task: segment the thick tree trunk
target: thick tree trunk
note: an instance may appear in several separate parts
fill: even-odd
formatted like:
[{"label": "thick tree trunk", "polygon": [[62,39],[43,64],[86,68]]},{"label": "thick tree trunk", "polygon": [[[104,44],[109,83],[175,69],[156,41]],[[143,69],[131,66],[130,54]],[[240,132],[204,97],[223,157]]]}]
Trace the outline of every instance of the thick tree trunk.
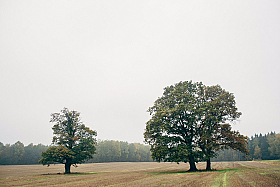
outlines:
[{"label": "thick tree trunk", "polygon": [[189,156],[189,163],[190,167],[189,171],[197,171],[197,170],[194,160],[193,156]]},{"label": "thick tree trunk", "polygon": [[71,164],[67,162],[65,164],[65,174],[69,174],[70,172],[70,170]]},{"label": "thick tree trunk", "polygon": [[206,171],[211,171],[211,166],[210,157],[207,161]]}]

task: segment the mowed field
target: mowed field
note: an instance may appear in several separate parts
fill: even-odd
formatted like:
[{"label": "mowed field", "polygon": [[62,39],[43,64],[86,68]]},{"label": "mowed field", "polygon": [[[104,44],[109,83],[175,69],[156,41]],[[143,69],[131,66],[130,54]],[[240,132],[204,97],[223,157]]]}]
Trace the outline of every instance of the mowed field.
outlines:
[{"label": "mowed field", "polygon": [[[14,165],[0,166],[0,186],[267,186],[280,186],[280,161],[242,161],[238,162],[213,162],[212,167],[215,171],[205,172],[207,171],[191,172],[186,172],[188,169],[188,164],[182,163],[178,164],[174,163],[138,162],[128,162],[81,164],[78,168],[71,167],[72,174],[64,175],[64,169],[63,165],[53,165],[49,167],[38,165]],[[205,169],[205,163],[198,163],[197,167],[202,170]]]}]

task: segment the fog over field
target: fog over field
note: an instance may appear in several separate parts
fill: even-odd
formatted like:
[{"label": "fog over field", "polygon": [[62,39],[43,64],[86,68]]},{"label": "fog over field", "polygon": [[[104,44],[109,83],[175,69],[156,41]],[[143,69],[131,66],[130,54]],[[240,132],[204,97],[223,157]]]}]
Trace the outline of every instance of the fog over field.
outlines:
[{"label": "fog over field", "polygon": [[0,143],[15,143],[18,139],[26,145],[30,143],[50,145],[52,138],[52,128],[53,124],[49,123],[51,113],[60,112],[64,107],[81,112],[82,121],[99,134],[96,138],[143,143],[143,134],[146,122],[150,117],[147,110],[162,93],[164,87],[182,81],[202,82],[206,85],[218,85],[235,95],[238,109],[243,113],[241,118],[232,124],[233,130],[239,130],[243,134],[249,136],[259,133],[266,133],[272,131],[280,132],[280,13],[280,1],[275,0],[267,1],[221,1],[195,1],[137,0],[133,1],[107,0],[91,1],[47,0],[49,1],[35,0],[17,1],[1,0],[0,6]]}]

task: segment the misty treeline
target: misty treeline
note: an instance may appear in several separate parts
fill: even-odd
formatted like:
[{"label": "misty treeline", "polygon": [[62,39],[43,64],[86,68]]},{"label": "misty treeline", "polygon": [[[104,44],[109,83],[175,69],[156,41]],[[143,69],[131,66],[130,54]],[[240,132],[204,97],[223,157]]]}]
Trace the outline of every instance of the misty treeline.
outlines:
[{"label": "misty treeline", "polygon": [[[137,143],[131,143],[120,141],[107,140],[103,141],[98,141],[96,148],[97,149],[93,159],[86,162],[148,162],[153,161],[150,155],[151,155],[150,150],[150,146]],[[36,145],[30,144],[28,146],[24,146],[22,142],[19,141],[12,145],[8,144],[4,145],[4,144],[0,142],[0,165],[19,165],[38,164],[38,160],[42,158],[41,153],[46,150],[51,146],[47,146],[40,144]]]},{"label": "misty treeline", "polygon": [[[131,143],[120,141],[108,140],[103,141],[98,141],[96,153],[93,159],[86,162],[147,162],[152,161],[150,150],[150,146],[137,143]],[[24,146],[24,144],[19,141],[12,145],[8,144],[4,145],[4,144],[0,142],[0,165],[16,164],[23,165],[34,164],[38,164],[38,160],[42,158],[41,156],[41,152],[47,150],[48,146],[40,144],[36,145],[30,144],[28,146]],[[280,159],[280,134],[276,134],[275,131],[264,135],[260,134],[256,134],[249,139],[248,142],[247,148],[249,151],[249,155],[247,155],[247,160],[259,159],[266,160],[276,159]],[[241,161],[245,160],[245,154],[241,153],[241,152],[229,149],[224,150],[217,151],[217,157],[210,160],[212,161]]]},{"label": "misty treeline", "polygon": [[35,145],[32,143],[27,146],[24,146],[23,142],[17,141],[16,143],[11,145],[9,144],[4,145],[4,144],[0,142],[0,164],[3,165],[21,165],[38,164],[38,161],[41,157],[41,152],[46,150],[49,147],[41,144]]},{"label": "misty treeline", "polygon": [[[280,133],[276,134],[275,132],[272,132],[264,135],[260,134],[256,134],[250,138],[249,138],[247,146],[247,148],[249,151],[249,155],[246,156],[247,160],[255,160],[259,159],[264,160],[273,160],[280,159]],[[211,161],[241,161],[246,160],[245,158],[245,154],[234,150],[229,149],[227,150],[220,151],[216,152],[218,153],[216,158],[212,158]]]},{"label": "misty treeline", "polygon": [[86,162],[148,162],[153,161],[151,157],[150,148],[150,146],[141,144],[139,143],[131,143],[120,141],[107,140],[103,141],[99,141],[96,148],[96,153],[94,156],[94,158]]},{"label": "misty treeline", "polygon": [[264,135],[260,134],[256,134],[249,139],[248,143],[247,148],[249,151],[248,160],[258,159],[267,160],[271,160],[280,159],[280,133],[276,134],[275,132],[272,132]]}]

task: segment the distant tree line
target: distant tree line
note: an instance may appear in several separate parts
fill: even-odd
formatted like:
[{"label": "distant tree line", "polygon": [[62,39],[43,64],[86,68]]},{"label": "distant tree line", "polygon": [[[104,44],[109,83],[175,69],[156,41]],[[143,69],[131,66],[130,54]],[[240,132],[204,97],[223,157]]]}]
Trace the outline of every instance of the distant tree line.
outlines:
[{"label": "distant tree line", "polygon": [[[93,159],[86,162],[96,163],[101,162],[148,162],[153,161],[151,157],[150,146],[137,143],[131,143],[120,141],[108,140],[103,141],[99,141],[96,147],[96,153]],[[27,146],[23,146],[25,145],[19,141],[12,145],[8,144],[4,145],[4,144],[0,142],[0,165],[13,165],[20,164],[18,165],[38,164],[38,160],[42,158],[41,153],[42,151],[46,151],[50,146],[43,145],[41,144],[35,145],[31,143]],[[275,131],[264,135],[260,134],[256,134],[249,139],[247,147],[249,151],[249,155],[247,155],[247,160],[259,159],[266,160],[276,159],[280,159],[280,134],[276,134]],[[216,157],[210,160],[216,162],[221,161],[245,161],[245,154],[239,151],[228,149],[224,150],[220,150],[216,152]]]},{"label": "distant tree line", "polygon": [[247,148],[249,151],[248,159],[251,160],[256,159],[269,160],[280,159],[280,134],[276,134],[275,132],[273,132],[263,135],[261,133],[251,137],[248,142]]},{"label": "distant tree line", "polygon": [[[146,162],[153,161],[150,155],[150,146],[137,143],[131,143],[120,141],[107,140],[103,141],[99,141],[96,147],[96,155],[95,153],[94,158],[86,162]],[[38,164],[38,160],[42,158],[41,153],[46,150],[51,146],[41,145],[43,144],[33,145],[32,143],[26,146],[21,142],[19,141],[12,145],[8,144],[4,145],[4,144],[0,142],[0,165],[21,165]]]},{"label": "distant tree line", "polygon": [[93,159],[92,159],[87,162],[148,162],[153,161],[151,157],[150,146],[141,144],[139,143],[131,143],[120,141],[108,140],[104,140],[106,141],[99,141],[96,148],[97,148],[96,153]]},{"label": "distant tree line", "polygon": [[11,145],[9,144],[4,145],[4,144],[0,142],[0,164],[3,165],[21,165],[38,164],[38,161],[41,157],[41,152],[46,150],[49,146],[41,145],[43,144],[33,145],[33,143],[32,143],[27,146],[24,146],[23,142],[17,141],[16,143]]},{"label": "distant tree line", "polygon": [[217,152],[216,151],[217,156],[216,158],[212,158],[211,161],[234,161],[253,160],[259,159],[264,160],[273,160],[280,159],[280,134],[276,134],[275,132],[273,132],[263,135],[260,132],[259,136],[257,133],[248,140],[247,149],[249,150],[249,154],[247,155],[245,160],[245,154],[238,151],[227,149],[229,150],[221,150]]},{"label": "distant tree line", "polygon": [[246,155],[243,153],[242,152],[230,149],[226,149],[224,150],[220,150],[216,152],[217,157],[211,158],[211,161],[215,162],[228,161],[245,161],[246,159]]}]

